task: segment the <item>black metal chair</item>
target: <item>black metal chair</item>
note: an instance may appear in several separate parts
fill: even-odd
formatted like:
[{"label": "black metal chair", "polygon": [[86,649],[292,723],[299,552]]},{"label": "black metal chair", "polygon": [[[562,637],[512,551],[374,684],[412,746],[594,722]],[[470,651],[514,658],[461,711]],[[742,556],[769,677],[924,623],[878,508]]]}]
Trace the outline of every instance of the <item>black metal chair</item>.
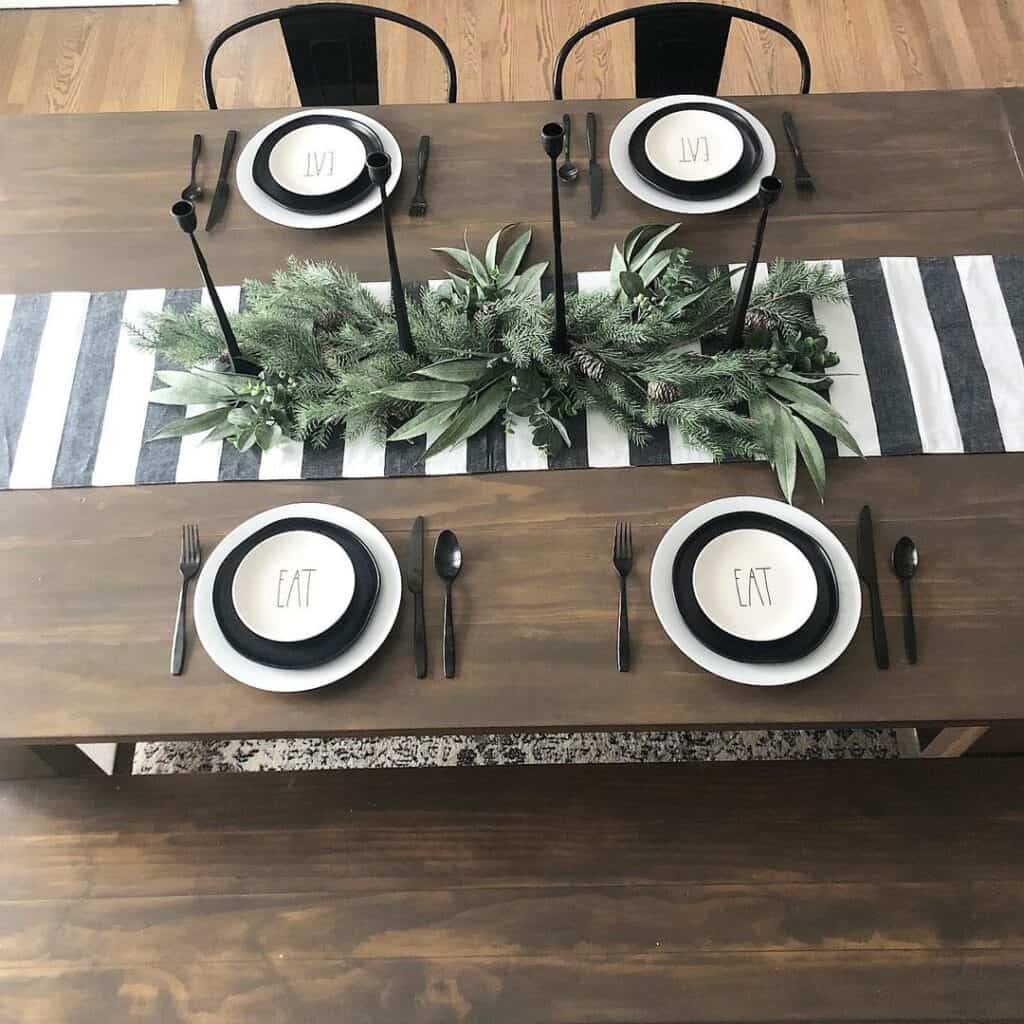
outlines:
[{"label": "black metal chair", "polygon": [[570,52],[584,37],[609,26],[631,19],[635,21],[635,84],[637,98],[650,98],[682,93],[717,94],[732,19],[744,20],[769,29],[784,37],[796,51],[801,67],[801,93],[809,93],[811,66],[806,48],[796,33],[783,23],[759,13],[711,3],[675,2],[627,9],[596,19],[572,35],[561,48],[554,64],[552,83],[554,99],[562,100],[563,69]]},{"label": "black metal chair", "polygon": [[348,3],[318,3],[274,9],[240,20],[218,33],[210,45],[204,61],[204,78],[206,98],[210,109],[217,109],[212,70],[215,56],[225,42],[247,29],[275,20],[279,21],[301,104],[305,106],[374,105],[379,103],[376,27],[377,19],[393,22],[425,35],[440,52],[447,73],[447,102],[454,103],[457,97],[457,76],[453,57],[443,38],[426,24],[402,14],[380,8]]}]

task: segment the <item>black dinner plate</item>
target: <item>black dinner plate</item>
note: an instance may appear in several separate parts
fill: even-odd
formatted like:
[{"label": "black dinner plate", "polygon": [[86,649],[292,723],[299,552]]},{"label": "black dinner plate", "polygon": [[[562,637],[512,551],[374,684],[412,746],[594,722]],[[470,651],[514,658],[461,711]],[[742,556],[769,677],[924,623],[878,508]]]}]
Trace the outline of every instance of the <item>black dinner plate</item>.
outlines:
[{"label": "black dinner plate", "polygon": [[[213,607],[219,625],[226,639],[242,655],[262,664],[280,668],[308,668],[323,664],[340,655],[356,641],[364,630],[375,606],[380,586],[380,575],[376,562],[362,541],[348,529],[319,520],[295,517],[277,521],[256,532],[231,551],[219,568],[213,583]],[[244,624],[236,611],[232,595],[234,576],[243,558],[259,543],[278,534],[297,530],[315,532],[329,538],[342,547],[352,561],[356,585],[351,602],[339,619],[317,636],[298,642],[274,641],[256,634]]]},{"label": "black dinner plate", "polygon": [[268,135],[260,145],[253,162],[252,175],[256,185],[274,201],[293,211],[314,214],[328,214],[337,212],[360,200],[375,188],[364,166],[357,178],[342,189],[320,195],[304,195],[290,191],[278,183],[271,173],[269,163],[272,150],[287,135],[299,128],[314,124],[329,124],[342,126],[351,131],[362,141],[366,153],[384,151],[379,135],[368,125],[355,119],[333,114],[310,114],[284,123]]},{"label": "black dinner plate", "polygon": [[[656,110],[636,127],[630,137],[628,148],[631,163],[641,178],[660,190],[680,198],[701,199],[715,199],[733,192],[755,173],[763,157],[763,149],[759,137],[748,119],[730,108],[697,101],[687,101]],[[736,166],[723,175],[700,182],[686,182],[666,174],[653,165],[646,153],[646,138],[652,127],[666,115],[683,110],[703,110],[719,115],[735,125],[743,138],[743,151]]]},{"label": "black dinner plate", "polygon": [[[736,661],[754,664],[766,664],[790,662],[806,656],[821,644],[834,625],[838,611],[838,586],[833,566],[827,554],[815,540],[791,525],[766,514],[754,512],[736,512],[717,517],[704,524],[687,538],[677,553],[673,569],[673,587],[677,605],[686,624],[698,639],[714,652]],[[773,533],[792,543],[810,562],[817,584],[817,598],[811,614],[801,627],[787,636],[771,641],[754,641],[738,637],[721,629],[704,613],[694,592],[693,571],[697,557],[710,541],[723,534],[740,529],[754,529]]]}]

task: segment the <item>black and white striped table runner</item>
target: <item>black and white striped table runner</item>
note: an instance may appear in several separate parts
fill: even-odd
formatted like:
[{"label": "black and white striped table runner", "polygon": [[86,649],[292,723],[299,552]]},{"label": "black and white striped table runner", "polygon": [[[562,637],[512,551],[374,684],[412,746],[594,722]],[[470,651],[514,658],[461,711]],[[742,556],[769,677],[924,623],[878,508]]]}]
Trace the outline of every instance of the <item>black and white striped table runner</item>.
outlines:
[{"label": "black and white striped table runner", "polygon": [[[250,479],[348,478],[558,468],[672,464],[710,461],[705,454],[686,445],[676,431],[662,428],[647,447],[637,448],[601,414],[590,409],[568,425],[575,445],[551,459],[533,446],[525,424],[506,435],[497,424],[452,449],[423,460],[425,440],[384,444],[366,437],[342,439],[323,452],[290,441],[270,451],[240,453],[227,443],[202,443],[194,436],[143,443],[168,419],[179,417],[184,410],[148,404],[156,369],[169,368],[135,346],[125,323],[140,322],[145,312],[165,308],[185,309],[208,298],[200,291],[151,289],[114,292],[0,295],[0,488],[37,488]],[[815,311],[842,363],[830,396],[867,455],[1024,451],[1024,256],[961,256],[945,258],[888,258],[827,261],[848,278],[849,305],[815,304]],[[607,286],[606,270],[569,275],[568,287],[584,291]],[[243,297],[238,286],[221,289],[227,309],[237,309]],[[386,283],[366,286],[383,299],[389,297]],[[827,454],[850,455],[835,445]]]}]

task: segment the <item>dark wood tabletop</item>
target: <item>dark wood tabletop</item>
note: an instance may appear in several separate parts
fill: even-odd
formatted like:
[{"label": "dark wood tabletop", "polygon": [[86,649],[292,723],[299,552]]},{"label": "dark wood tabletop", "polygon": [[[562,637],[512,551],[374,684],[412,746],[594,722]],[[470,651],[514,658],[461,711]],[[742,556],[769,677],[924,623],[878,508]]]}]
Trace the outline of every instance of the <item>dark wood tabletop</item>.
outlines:
[{"label": "dark wood tabletop", "polygon": [[[911,534],[923,552],[915,594],[922,663],[912,669],[901,662],[898,583],[880,566],[894,667],[876,672],[867,627],[836,666],[811,681],[767,691],[728,683],[698,670],[670,644],[653,615],[646,575],[656,543],[673,520],[703,501],[728,495],[777,493],[767,468],[753,465],[666,467],[378,480],[210,484],[0,493],[0,740],[49,743],[96,739],[636,727],[961,723],[1024,720],[1024,599],[1024,454],[833,460],[826,506],[801,489],[796,503],[823,517],[852,549],[855,516],[866,499],[874,506],[880,562],[900,534]],[[207,549],[241,520],[262,509],[294,500],[336,501],[376,521],[402,555],[412,516],[426,515],[429,539],[444,526],[458,531],[467,559],[459,583],[459,676],[445,681],[439,669],[440,588],[428,573],[427,610],[433,653],[430,679],[414,679],[408,611],[380,654],[349,680],[311,694],[284,696],[252,691],[218,672],[195,643],[183,678],[167,676],[180,523],[198,520]],[[809,256],[1024,252],[1024,187],[1013,134],[1024,130],[1024,91],[761,98],[749,103],[776,133],[782,108],[795,111],[819,191],[810,199],[787,193],[771,226],[765,252]],[[231,126],[247,136],[275,115],[267,111],[0,118],[0,291],[196,285],[191,255],[171,224],[166,208],[186,180],[191,132],[217,139]],[[423,220],[395,219],[406,277],[439,276],[429,245],[451,244],[466,226],[479,242],[504,221],[523,220],[537,229],[536,258],[546,255],[546,183],[538,126],[562,111],[598,110],[603,139],[630,101],[391,107],[379,111],[410,155],[421,130],[431,133],[430,214]],[[261,222],[234,195],[224,228],[208,237],[209,258],[222,282],[267,274],[291,254],[332,258],[367,275],[384,276],[383,244],[375,218],[325,233],[288,230]],[[568,269],[593,269],[631,225],[666,217],[628,196],[608,172],[605,211],[591,222],[584,183],[564,200]],[[630,589],[634,666],[628,675],[615,670],[616,583],[609,562],[612,522],[630,518],[639,554]],[[685,221],[682,238],[706,260],[742,260],[750,244],[750,210]],[[791,183],[792,159],[780,145],[779,172]],[[406,176],[395,206],[403,212],[412,187]]]},{"label": "dark wood tabletop", "polygon": [[[1024,187],[1016,154],[1024,149],[1024,90],[757,97],[741,101],[763,120],[777,141],[779,172],[790,187],[773,213],[764,253],[813,258],[1019,251],[1024,213]],[[200,178],[211,193],[225,131],[237,128],[241,145],[280,112],[263,110],[0,117],[0,291],[194,286],[196,278],[190,250],[178,237],[167,210],[187,181],[192,134],[201,131],[207,140]],[[407,162],[413,163],[419,134],[430,133],[429,214],[421,220],[406,217],[415,174],[404,173],[394,201],[397,242],[406,279],[443,277],[443,267],[430,246],[457,244],[465,228],[479,246],[499,225],[519,220],[535,227],[534,259],[549,256],[549,199],[546,160],[539,142],[539,126],[569,110],[574,116],[577,158],[584,159],[583,114],[596,110],[606,189],[603,213],[591,221],[585,176],[562,196],[567,271],[604,266],[612,244],[637,224],[671,218],[634,198],[617,183],[607,161],[607,143],[614,125],[636,100],[521,103],[389,106],[375,111],[398,138]],[[379,216],[337,229],[312,232],[283,228],[257,218],[234,191],[221,229],[201,237],[219,283],[269,275],[293,253],[334,259],[361,274],[381,277],[385,266]],[[748,208],[710,217],[686,217],[680,240],[706,261],[743,260],[749,251],[753,212]],[[781,111],[792,109],[818,190],[810,200],[792,189],[793,163],[781,131]]]}]

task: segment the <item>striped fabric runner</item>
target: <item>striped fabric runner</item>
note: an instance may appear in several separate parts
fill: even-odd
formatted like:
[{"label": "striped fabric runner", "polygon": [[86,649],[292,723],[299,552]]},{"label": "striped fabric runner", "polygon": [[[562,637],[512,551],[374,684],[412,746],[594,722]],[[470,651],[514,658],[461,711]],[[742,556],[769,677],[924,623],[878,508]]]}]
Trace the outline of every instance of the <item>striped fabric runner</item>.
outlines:
[{"label": "striped fabric runner", "polygon": [[[155,370],[170,368],[134,345],[125,323],[139,322],[145,312],[162,308],[182,310],[209,299],[201,291],[152,289],[90,294],[78,292],[0,296],[0,488],[37,488],[228,480],[364,477],[705,462],[708,456],[687,446],[675,430],[661,428],[647,447],[636,447],[599,412],[588,410],[567,424],[574,446],[552,458],[534,448],[525,424],[507,434],[496,424],[450,450],[424,460],[425,440],[382,444],[365,437],[340,440],[323,452],[290,441],[268,452],[239,452],[227,443],[202,443],[194,436],[143,443],[165,422],[184,410],[148,404]],[[848,277],[850,305],[816,304],[815,311],[842,363],[830,396],[867,455],[1024,451],[1024,256],[959,256],[948,258],[889,258],[828,261]],[[607,271],[572,274],[567,287],[585,291],[607,286]],[[238,286],[221,289],[226,308],[236,310],[244,298]],[[389,296],[386,283],[367,286],[384,300]],[[825,454],[843,456],[851,454],[833,442]]]}]

